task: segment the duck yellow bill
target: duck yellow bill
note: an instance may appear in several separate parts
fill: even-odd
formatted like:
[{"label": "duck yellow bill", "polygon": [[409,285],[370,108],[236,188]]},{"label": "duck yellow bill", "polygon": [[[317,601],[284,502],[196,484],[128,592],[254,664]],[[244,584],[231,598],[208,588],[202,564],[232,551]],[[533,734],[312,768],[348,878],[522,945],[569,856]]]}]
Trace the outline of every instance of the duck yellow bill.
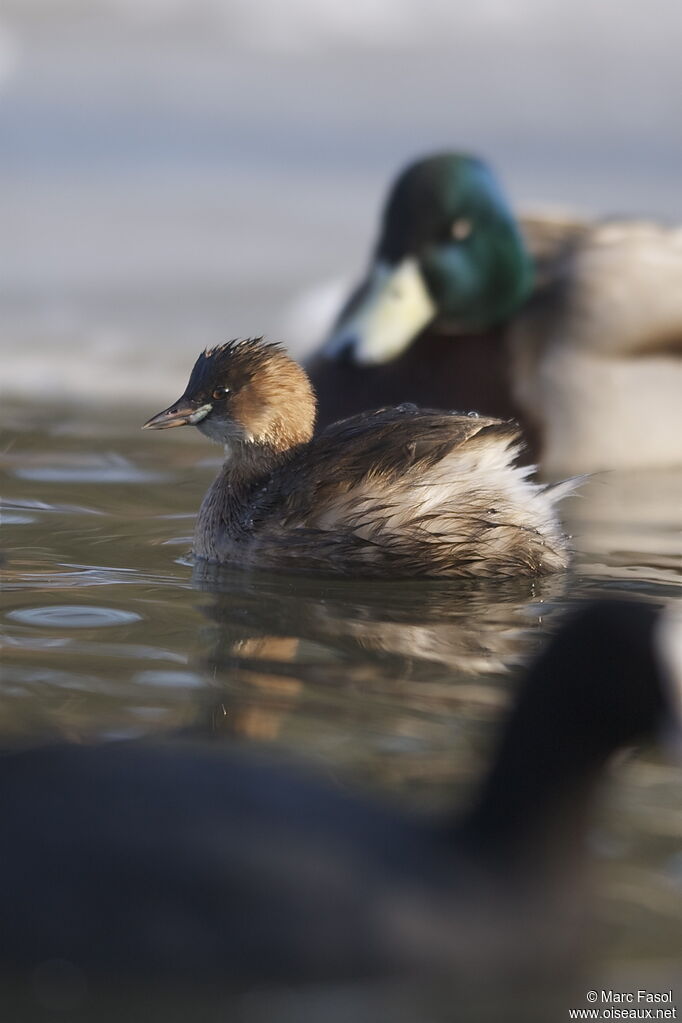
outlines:
[{"label": "duck yellow bill", "polygon": [[437,308],[429,293],[417,260],[409,257],[393,267],[379,262],[374,267],[358,303],[335,329],[323,348],[323,354],[329,358],[335,358],[344,351],[349,351],[357,365],[376,365],[390,362],[404,352],[415,338],[435,317]]},{"label": "duck yellow bill", "polygon": [[213,407],[210,403],[198,407],[184,403],[180,400],[173,405],[152,417],[143,425],[141,429],[165,429],[188,425],[195,425],[207,416]]}]

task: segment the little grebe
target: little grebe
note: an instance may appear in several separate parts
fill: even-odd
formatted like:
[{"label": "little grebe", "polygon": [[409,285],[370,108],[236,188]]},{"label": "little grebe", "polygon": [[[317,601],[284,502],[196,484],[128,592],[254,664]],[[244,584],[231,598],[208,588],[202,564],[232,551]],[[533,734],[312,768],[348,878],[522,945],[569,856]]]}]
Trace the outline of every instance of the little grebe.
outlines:
[{"label": "little grebe", "polygon": [[191,424],[226,447],[226,462],[201,504],[193,550],[197,558],[276,570],[371,576],[429,576],[489,577],[537,574],[559,569],[566,565],[566,542],[556,517],[555,503],[573,484],[544,487],[528,481],[529,469],[513,464],[519,448],[519,429],[513,422],[403,406],[364,413],[331,425],[314,438],[315,396],[305,371],[290,359],[280,346],[257,339],[231,341],[200,354],[182,398],[147,422],[144,428],[162,429]]}]

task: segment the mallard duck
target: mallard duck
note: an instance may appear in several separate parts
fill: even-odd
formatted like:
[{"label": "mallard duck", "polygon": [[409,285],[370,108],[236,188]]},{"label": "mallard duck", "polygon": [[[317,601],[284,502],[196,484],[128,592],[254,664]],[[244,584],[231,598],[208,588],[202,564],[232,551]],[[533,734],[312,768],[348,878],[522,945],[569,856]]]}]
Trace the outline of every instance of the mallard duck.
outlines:
[{"label": "mallard duck", "polygon": [[436,973],[471,979],[471,970],[485,988],[520,971],[537,980],[566,956],[566,915],[575,916],[575,884],[593,792],[612,753],[652,738],[665,727],[680,726],[665,645],[673,619],[644,604],[608,601],[584,608],[558,634],[530,670],[506,723],[491,767],[469,809],[439,818],[409,813],[351,793],[271,753],[178,742],[163,745],[124,741],[4,751],[0,759],[0,917],[0,968],[4,977],[36,973],[43,963],[67,964],[86,996],[88,984],[99,979],[206,984],[235,989]]},{"label": "mallard duck", "polygon": [[[320,400],[320,427],[337,418],[384,404],[410,401],[430,407],[455,408],[507,419],[518,411],[511,397],[501,328],[532,292],[533,266],[517,222],[490,168],[482,160],[457,154],[444,154],[423,159],[407,167],[394,183],[385,205],[379,239],[368,275],[348,300],[321,352],[306,365]],[[457,348],[452,345],[452,334],[457,334]]]},{"label": "mallard duck", "polygon": [[682,231],[636,222],[591,223],[557,215],[515,218],[490,168],[478,158],[446,152],[408,165],[390,190],[369,274],[347,302],[322,349],[306,364],[320,401],[320,425],[369,407],[406,401],[520,420],[545,473],[582,472],[611,467],[679,464],[682,460]]},{"label": "mallard duck", "polygon": [[191,424],[226,447],[226,462],[205,497],[199,513],[194,540],[195,557],[210,561],[294,572],[370,576],[450,576],[495,578],[546,573],[566,566],[566,542],[556,517],[555,502],[573,487],[571,481],[549,488],[529,481],[529,470],[513,464],[520,443],[517,425],[486,417],[457,415],[405,405],[362,414],[336,423],[314,437],[315,399],[307,374],[278,346],[258,338],[232,341],[200,354],[181,399],[145,423],[145,429],[163,429]]}]

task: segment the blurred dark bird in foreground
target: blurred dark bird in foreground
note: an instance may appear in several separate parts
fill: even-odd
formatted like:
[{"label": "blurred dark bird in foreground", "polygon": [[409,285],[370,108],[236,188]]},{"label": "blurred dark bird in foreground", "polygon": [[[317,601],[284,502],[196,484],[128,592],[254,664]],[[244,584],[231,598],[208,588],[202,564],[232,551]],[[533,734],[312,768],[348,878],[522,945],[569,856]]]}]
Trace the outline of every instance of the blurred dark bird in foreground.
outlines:
[{"label": "blurred dark bird in foreground", "polygon": [[446,152],[417,161],[402,171],[389,192],[369,273],[344,306],[324,346],[306,365],[320,401],[319,426],[365,409],[406,402],[519,420],[545,474],[619,468],[680,465],[682,456],[682,230],[641,221],[588,222],[548,213],[515,218],[491,169],[479,158]]},{"label": "blurred dark bird in foreground", "polygon": [[669,684],[670,617],[648,605],[606,601],[583,608],[559,632],[529,671],[502,734],[491,768],[468,812],[436,820],[409,814],[347,792],[267,752],[125,742],[6,751],[0,761],[0,916],[0,962],[4,978],[33,974],[55,960],[68,963],[89,981],[163,980],[168,984],[214,983],[227,989],[329,982],[378,976],[479,975],[486,985],[506,976],[538,977],[565,960],[576,916],[575,874],[594,788],[612,752],[655,736],[661,727],[679,723],[679,696]]},{"label": "blurred dark bird in foreground", "polygon": [[335,424],[313,438],[316,400],[306,373],[280,347],[258,338],[232,341],[204,352],[196,361],[184,394],[171,406],[148,420],[144,429],[167,429],[191,424],[225,446],[226,461],[202,502],[195,530],[194,555],[207,561],[299,573],[369,577],[443,576],[477,578],[532,576],[559,570],[567,565],[567,544],[555,511],[558,500],[573,489],[574,481],[546,487],[529,481],[530,468],[515,465],[520,433],[516,424],[487,418],[426,410],[409,405],[369,412]]}]

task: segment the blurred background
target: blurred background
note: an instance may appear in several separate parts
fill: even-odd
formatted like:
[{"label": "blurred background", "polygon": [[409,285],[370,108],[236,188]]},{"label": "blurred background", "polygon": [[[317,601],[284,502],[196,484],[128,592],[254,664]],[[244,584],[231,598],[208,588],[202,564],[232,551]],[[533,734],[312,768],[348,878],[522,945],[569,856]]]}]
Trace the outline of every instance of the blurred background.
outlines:
[{"label": "blurred background", "polygon": [[555,204],[593,213],[640,213],[681,218],[682,8],[678,0],[651,0],[647,3],[579,0],[479,0],[473,5],[440,0],[59,0],[5,0],[0,17],[0,221],[2,225],[0,287],[3,387],[7,394],[158,405],[173,398],[199,348],[236,335],[264,333],[287,341],[295,353],[312,342],[343,288],[364,268],[387,182],[408,159],[433,149],[456,148],[478,152],[494,164],[516,204]]},{"label": "blurred background", "polygon": [[[230,575],[218,585],[193,581],[187,555],[197,506],[221,459],[195,431],[174,431],[172,443],[139,431],[141,422],[179,396],[198,350],[234,336],[266,333],[301,353],[318,339],[343,292],[365,269],[387,183],[410,158],[438,149],[472,150],[492,162],[517,207],[553,205],[590,214],[640,214],[682,220],[682,5],[679,0],[479,0],[465,5],[454,0],[5,0],[0,10],[0,322],[2,411],[3,537],[8,550],[0,607],[8,639],[0,695],[0,730],[4,737],[53,730],[64,737],[141,735],[190,728],[201,734],[277,741],[365,784],[394,791],[419,806],[463,801],[486,763],[496,719],[513,694],[513,678],[502,670],[529,655],[570,600],[616,589],[664,601],[679,593],[679,472],[660,478],[611,474],[590,484],[590,498],[571,504],[566,520],[577,550],[572,574],[477,596],[432,583],[317,585]],[[596,914],[605,949],[592,973],[620,989],[677,983],[682,911],[682,774],[657,757],[641,759],[620,775],[593,839],[603,877]]]}]

